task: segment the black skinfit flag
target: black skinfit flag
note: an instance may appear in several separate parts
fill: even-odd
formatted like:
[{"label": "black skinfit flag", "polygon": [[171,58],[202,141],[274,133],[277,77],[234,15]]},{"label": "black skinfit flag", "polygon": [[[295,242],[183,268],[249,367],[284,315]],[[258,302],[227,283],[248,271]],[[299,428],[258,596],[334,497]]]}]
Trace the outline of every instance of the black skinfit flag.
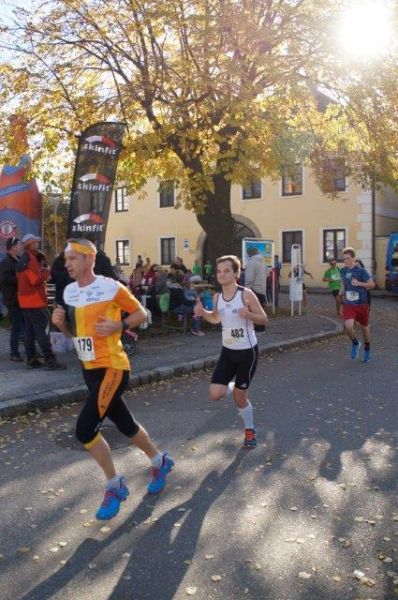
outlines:
[{"label": "black skinfit flag", "polygon": [[68,223],[68,238],[84,237],[88,238],[101,248],[104,244],[107,224],[118,160],[126,125],[118,122],[99,122],[88,127],[80,136],[72,187]]}]

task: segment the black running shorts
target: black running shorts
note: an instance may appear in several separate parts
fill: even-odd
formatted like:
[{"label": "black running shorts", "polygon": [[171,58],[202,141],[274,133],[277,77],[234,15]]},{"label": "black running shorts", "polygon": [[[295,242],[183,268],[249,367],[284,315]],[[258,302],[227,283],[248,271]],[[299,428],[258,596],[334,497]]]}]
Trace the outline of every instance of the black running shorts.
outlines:
[{"label": "black running shorts", "polygon": [[256,370],[258,359],[258,346],[241,350],[234,350],[223,347],[218,361],[211,378],[211,383],[217,384],[226,385],[235,377],[235,387],[244,390],[248,389]]},{"label": "black running shorts", "polygon": [[120,432],[130,438],[138,432],[139,427],[122,399],[122,395],[129,385],[129,371],[110,368],[99,368],[97,369],[83,369],[83,376],[88,389],[88,396],[76,423],[76,438],[88,448],[95,445],[103,419],[107,417],[114,423]]}]

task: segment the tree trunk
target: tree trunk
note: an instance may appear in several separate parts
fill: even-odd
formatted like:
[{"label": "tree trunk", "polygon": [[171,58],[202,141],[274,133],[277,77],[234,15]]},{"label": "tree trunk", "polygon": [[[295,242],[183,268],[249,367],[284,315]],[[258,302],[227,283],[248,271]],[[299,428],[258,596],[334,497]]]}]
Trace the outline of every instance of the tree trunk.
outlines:
[{"label": "tree trunk", "polygon": [[234,221],[232,217],[230,203],[231,183],[221,174],[213,176],[214,188],[214,193],[208,195],[204,213],[197,216],[198,221],[207,236],[207,257],[215,267],[216,259],[221,256],[232,252],[232,245]]}]

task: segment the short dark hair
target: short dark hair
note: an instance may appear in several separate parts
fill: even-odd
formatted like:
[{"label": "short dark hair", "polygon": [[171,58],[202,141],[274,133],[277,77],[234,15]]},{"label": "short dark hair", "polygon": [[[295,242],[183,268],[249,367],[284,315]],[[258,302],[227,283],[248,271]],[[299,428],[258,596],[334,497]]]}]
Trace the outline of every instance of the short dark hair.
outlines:
[{"label": "short dark hair", "polygon": [[343,249],[343,255],[346,254],[350,255],[353,258],[355,258],[355,252],[353,248],[351,247],[347,247]]},{"label": "short dark hair", "polygon": [[19,238],[15,237],[10,237],[12,238],[8,238],[6,242],[6,247],[7,251],[14,247],[21,241]]}]

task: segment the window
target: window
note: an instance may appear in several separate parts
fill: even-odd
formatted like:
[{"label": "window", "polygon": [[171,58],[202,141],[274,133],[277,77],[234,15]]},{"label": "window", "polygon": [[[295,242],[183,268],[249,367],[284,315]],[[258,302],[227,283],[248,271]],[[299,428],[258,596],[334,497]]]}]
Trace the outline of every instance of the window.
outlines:
[{"label": "window", "polygon": [[117,240],[116,243],[116,257],[119,261],[121,265],[129,265],[130,263],[130,244],[128,240]]},{"label": "window", "polygon": [[161,238],[160,243],[161,241],[161,264],[166,265],[171,264],[175,262],[175,237],[170,237],[168,238]]},{"label": "window", "polygon": [[249,199],[261,199],[262,193],[262,184],[260,178],[255,180],[251,180],[249,184],[248,184],[242,188],[242,196],[244,200]]},{"label": "window", "polygon": [[301,195],[303,192],[303,174],[302,165],[296,165],[295,170],[293,174],[286,175],[282,177],[282,196]]},{"label": "window", "polygon": [[[165,180],[160,182],[159,187],[160,208],[169,207],[174,207],[174,180]],[[167,262],[163,264],[168,264]]]},{"label": "window", "polygon": [[120,187],[122,188],[117,188],[114,190],[115,208],[115,212],[127,212],[129,209],[129,202],[127,196],[127,188],[125,187]]},{"label": "window", "polygon": [[287,263],[291,263],[291,246],[294,244],[299,244],[302,249],[303,231],[287,231],[282,233],[282,262]]},{"label": "window", "polygon": [[336,258],[338,262],[343,262],[343,250],[346,245],[346,233],[345,229],[330,229],[323,231],[323,262],[326,263],[331,258]]},{"label": "window", "polygon": [[344,159],[330,158],[325,161],[323,169],[323,191],[326,193],[330,193],[342,191],[346,191],[346,169]]}]

